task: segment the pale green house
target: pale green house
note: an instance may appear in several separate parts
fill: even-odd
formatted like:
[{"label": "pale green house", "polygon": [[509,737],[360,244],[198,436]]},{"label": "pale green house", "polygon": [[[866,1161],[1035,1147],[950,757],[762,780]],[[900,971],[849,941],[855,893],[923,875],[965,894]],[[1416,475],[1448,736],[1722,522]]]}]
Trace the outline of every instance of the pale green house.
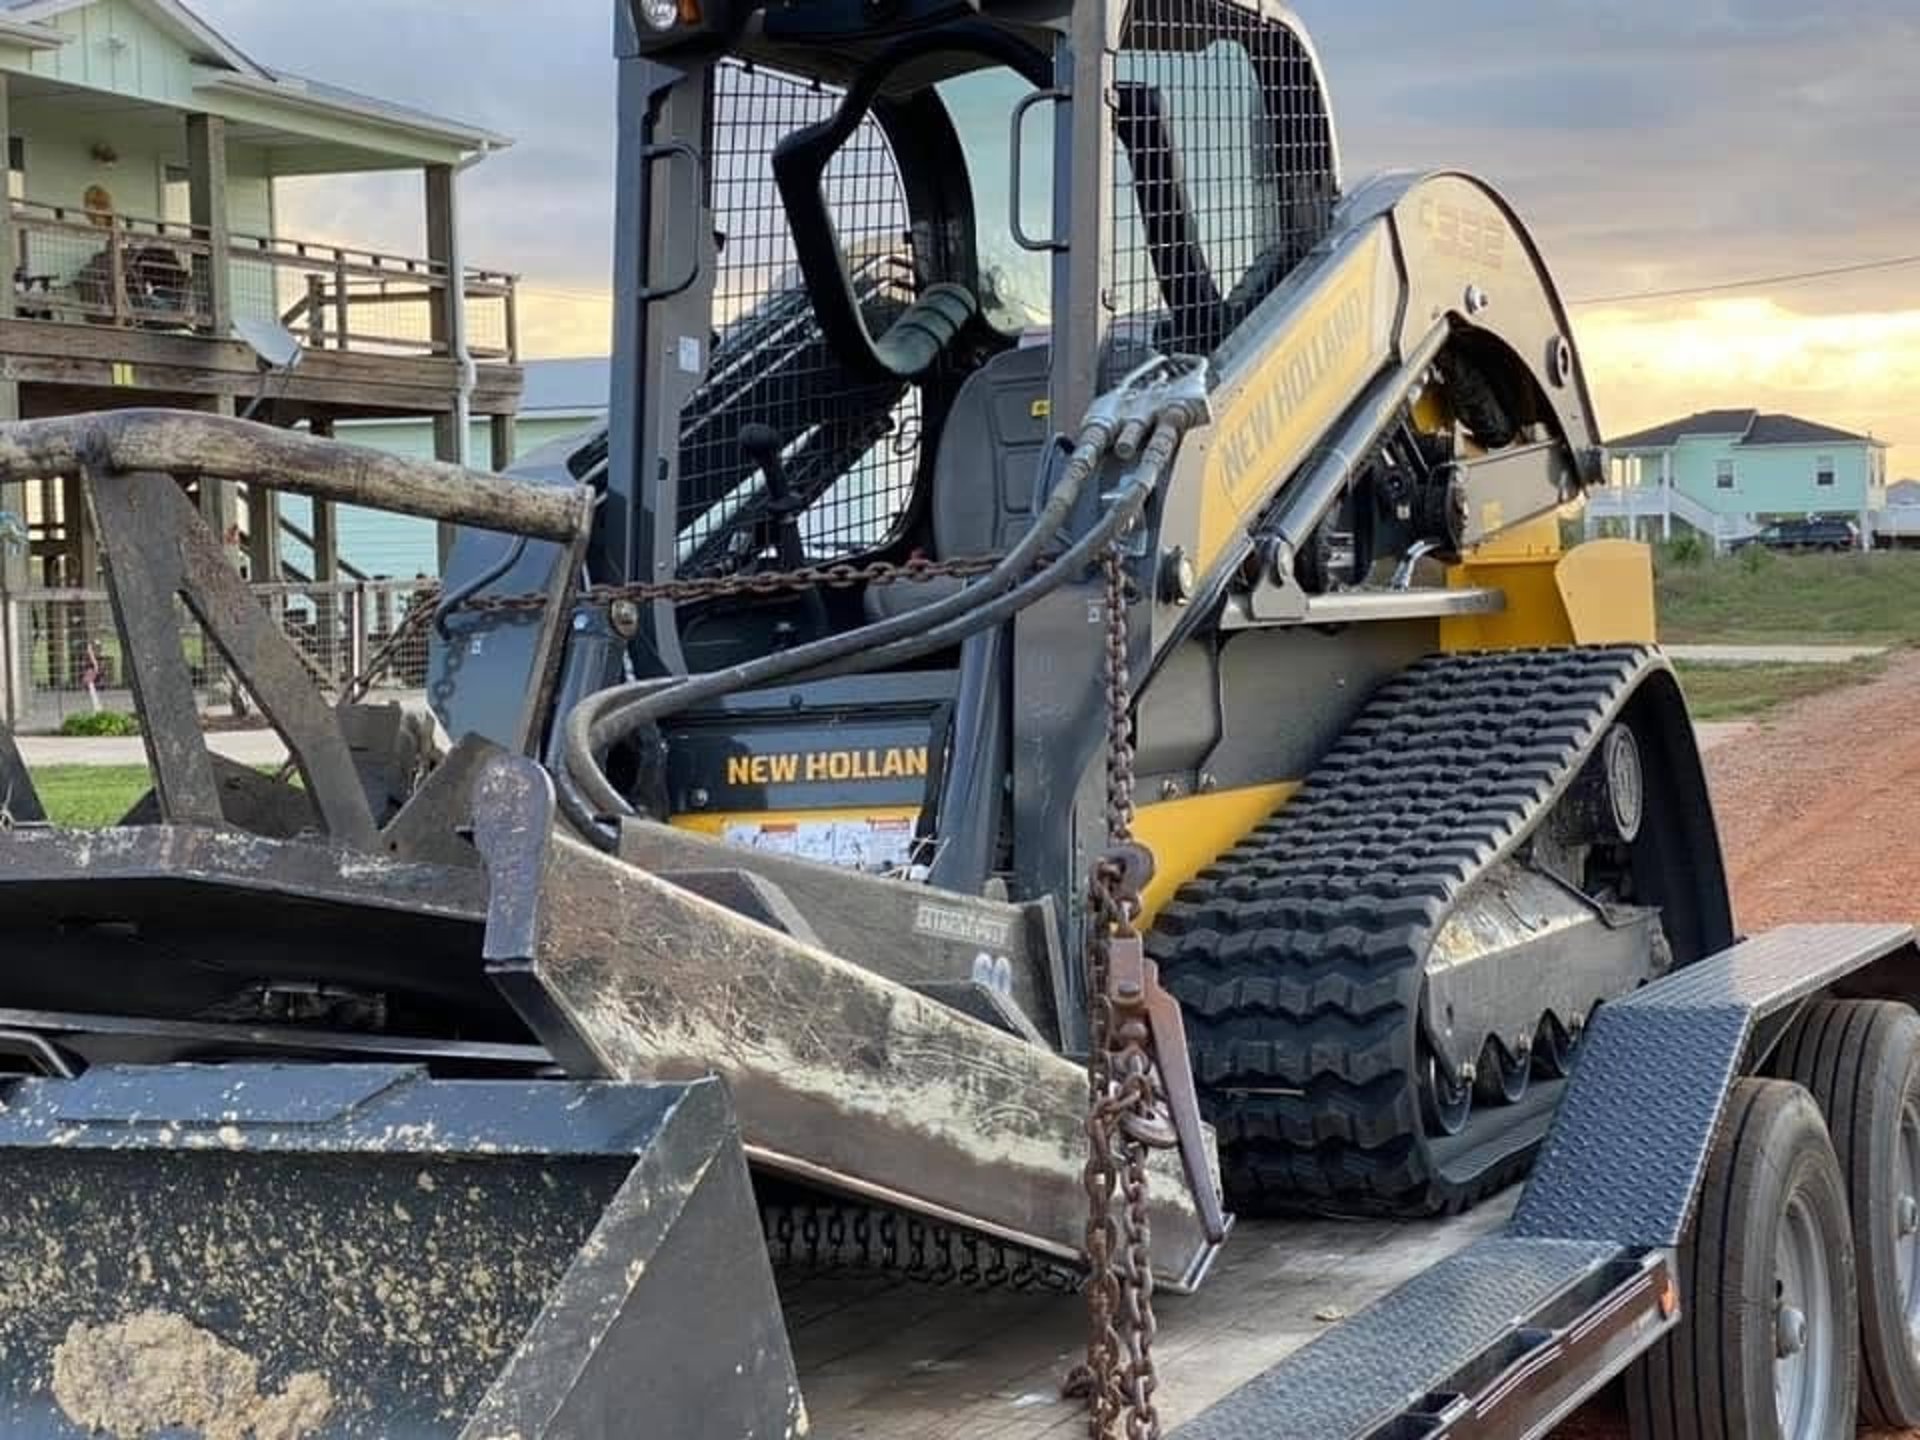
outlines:
[{"label": "pale green house", "polygon": [[[127,404],[205,409],[324,432],[361,418],[405,416],[427,427],[439,455],[485,464],[509,447],[520,382],[513,276],[473,265],[459,242],[459,176],[510,141],[486,128],[286,71],[245,53],[179,0],[0,0],[0,135],[8,162],[8,202],[0,208],[0,246],[11,259],[11,284],[0,284],[0,416],[57,414]],[[375,172],[418,175],[418,253],[391,253],[350,232],[311,237],[282,230],[279,186]],[[95,584],[99,558],[78,496],[53,485],[0,494],[0,506],[31,530],[31,550],[0,567],[0,591]],[[332,515],[317,517],[311,541],[287,533],[272,496],[214,487],[200,497],[210,517],[244,537],[255,579],[333,578]],[[466,419],[485,428],[477,448],[461,444]]]},{"label": "pale green house", "polygon": [[[0,282],[0,420],[140,405],[203,410],[326,434],[363,420],[402,421],[425,435],[427,452],[485,467],[511,454],[521,387],[515,277],[467,252],[460,235],[461,176],[510,141],[485,127],[291,72],[243,51],[180,0],[0,0],[0,151],[8,165],[0,234],[11,283]],[[15,721],[75,682],[87,636],[81,602],[62,597],[98,589],[102,556],[78,477],[0,483],[0,648],[0,715]],[[284,506],[271,488],[194,480],[188,488],[254,582],[314,586],[332,605],[359,579],[341,537],[370,523],[329,504]],[[357,229],[349,206],[329,235],[287,228],[285,183],[296,181],[321,201],[330,179],[375,172],[414,176],[416,234],[398,253]]]},{"label": "pale green house", "polygon": [[1755,531],[1768,521],[1813,516],[1849,519],[1859,527],[1864,541],[1872,538],[1874,514],[1886,504],[1886,441],[1792,416],[1742,409],[1706,411],[1610,441],[1611,484],[1589,497],[1589,522],[1609,518],[1656,522],[1669,537],[1676,518],[1722,541]]}]

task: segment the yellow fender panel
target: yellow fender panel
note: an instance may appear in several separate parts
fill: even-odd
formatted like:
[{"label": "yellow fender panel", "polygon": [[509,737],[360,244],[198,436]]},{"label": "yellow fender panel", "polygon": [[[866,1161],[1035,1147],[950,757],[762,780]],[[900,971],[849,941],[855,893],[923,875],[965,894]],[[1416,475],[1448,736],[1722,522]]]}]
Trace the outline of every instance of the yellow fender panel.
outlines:
[{"label": "yellow fender panel", "polygon": [[1568,552],[1556,568],[1556,581],[1577,645],[1656,643],[1657,631],[1651,550],[1647,545],[1623,539],[1603,539],[1583,544]]},{"label": "yellow fender panel", "polygon": [[[1537,522],[1481,548],[1449,571],[1448,582],[1452,588],[1495,588],[1506,594],[1506,609],[1496,614],[1449,617],[1441,624],[1441,646],[1444,651],[1498,650],[1577,645],[1656,643],[1656,626],[1651,552],[1646,545],[1626,540],[1598,540],[1561,552],[1556,535],[1550,544]],[[1557,519],[1548,515],[1546,522],[1557,529]]]}]

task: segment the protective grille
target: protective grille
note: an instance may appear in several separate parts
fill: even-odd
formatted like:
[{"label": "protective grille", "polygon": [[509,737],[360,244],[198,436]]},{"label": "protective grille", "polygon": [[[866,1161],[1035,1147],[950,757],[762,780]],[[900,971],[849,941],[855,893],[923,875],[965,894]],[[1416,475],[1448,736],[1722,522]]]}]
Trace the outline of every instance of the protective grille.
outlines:
[{"label": "protective grille", "polygon": [[1313,56],[1290,26],[1224,0],[1137,0],[1129,11],[1117,64],[1115,195],[1109,286],[1116,312],[1113,366],[1125,367],[1145,351],[1211,353],[1249,311],[1271,292],[1328,231],[1337,194],[1337,159],[1328,108]]},{"label": "protective grille", "polygon": [[[712,310],[714,333],[708,374],[683,413],[678,510],[681,574],[730,570],[769,552],[773,539],[764,482],[739,445],[743,425],[769,425],[782,442],[790,488],[801,509],[799,527],[809,560],[838,557],[870,548],[886,539],[912,494],[919,447],[920,396],[903,382],[858,379],[839,361],[820,331],[797,266],[787,216],[771,177],[770,156],[786,135],[831,116],[842,96],[834,87],[730,60],[716,70],[711,152],[712,200],[718,254]],[[845,259],[872,332],[880,335],[917,292],[917,273],[908,210],[894,155],[880,127],[869,117],[837,152],[822,182]]]}]

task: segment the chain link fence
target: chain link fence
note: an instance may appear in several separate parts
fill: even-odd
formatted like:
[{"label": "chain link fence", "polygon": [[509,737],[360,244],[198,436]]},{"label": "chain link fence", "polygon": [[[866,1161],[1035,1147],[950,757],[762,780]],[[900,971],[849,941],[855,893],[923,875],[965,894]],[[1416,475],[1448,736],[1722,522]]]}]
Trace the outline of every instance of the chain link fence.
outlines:
[{"label": "chain link fence", "polygon": [[[6,596],[0,607],[0,654],[6,658],[5,723],[20,733],[57,732],[70,716],[110,711],[130,714],[135,710],[123,648],[105,590],[33,590]],[[336,695],[359,674],[427,593],[423,581],[259,584],[251,587],[259,602],[274,616],[323,690]],[[191,612],[176,600],[181,645],[202,711],[211,718],[244,720],[258,715],[257,703],[242,688]],[[422,691],[426,681],[428,631],[417,628],[373,677],[374,696]]]}]

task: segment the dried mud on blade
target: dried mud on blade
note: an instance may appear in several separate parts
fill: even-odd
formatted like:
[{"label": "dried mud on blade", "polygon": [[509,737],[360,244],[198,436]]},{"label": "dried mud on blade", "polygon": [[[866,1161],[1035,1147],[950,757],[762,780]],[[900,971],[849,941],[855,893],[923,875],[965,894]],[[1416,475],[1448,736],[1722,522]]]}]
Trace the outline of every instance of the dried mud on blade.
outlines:
[{"label": "dried mud on blade", "polygon": [[228,1065],[92,1070],[78,1080],[24,1080],[6,1093],[0,1135],[0,1434],[28,1440],[96,1435],[217,1440],[332,1440],[336,1438],[515,1440],[670,1429],[677,1437],[801,1436],[807,1427],[730,1107],[719,1084],[633,1085],[549,1081],[433,1081],[413,1067]]},{"label": "dried mud on blade", "polygon": [[[551,780],[539,766],[517,758],[490,765],[478,782],[474,835],[492,882],[484,948],[491,976],[558,1063],[574,1074],[620,1079],[723,1078],[738,1109],[747,1155],[762,1170],[958,1225],[1074,1265],[1085,1237],[1085,1067],[801,940],[742,916],[662,876],[576,841],[558,828]],[[1215,1255],[1174,1153],[1156,1151],[1149,1203],[1159,1284],[1183,1291],[1199,1284]]]}]

